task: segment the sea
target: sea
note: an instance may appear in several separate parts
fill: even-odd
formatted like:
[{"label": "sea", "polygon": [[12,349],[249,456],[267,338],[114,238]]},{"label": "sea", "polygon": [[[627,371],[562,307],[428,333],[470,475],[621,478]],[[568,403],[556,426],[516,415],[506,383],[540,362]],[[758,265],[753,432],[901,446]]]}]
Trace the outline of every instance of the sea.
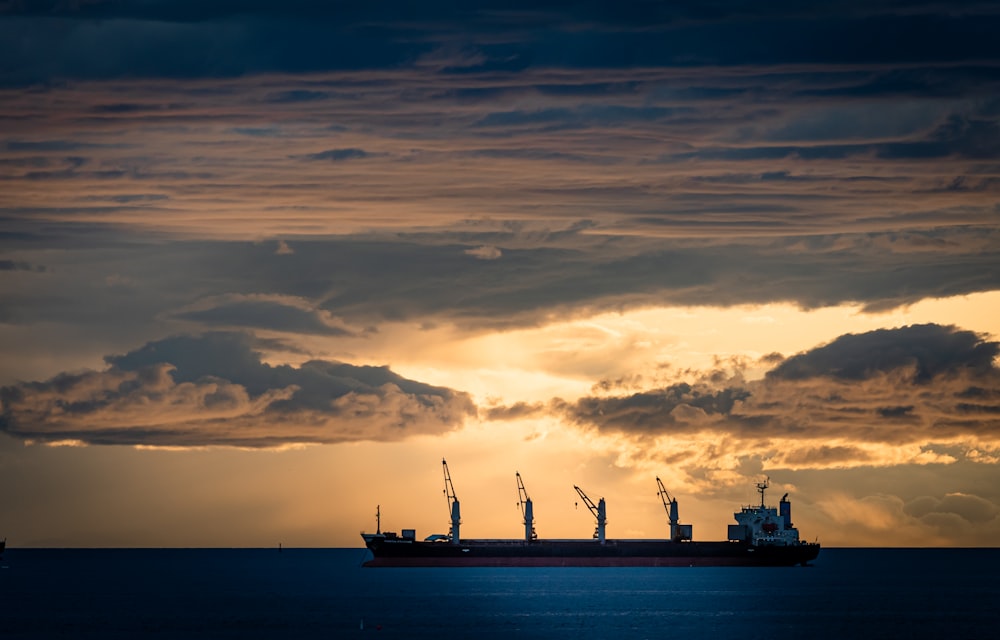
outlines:
[{"label": "sea", "polygon": [[729,638],[747,640],[894,638],[973,639],[1000,638],[1000,549],[823,549],[811,566],[772,568],[363,568],[365,549],[13,549],[8,549],[0,561],[0,639],[41,638],[107,639],[130,638],[264,638],[479,639],[534,638],[579,640],[592,638],[693,640]]}]

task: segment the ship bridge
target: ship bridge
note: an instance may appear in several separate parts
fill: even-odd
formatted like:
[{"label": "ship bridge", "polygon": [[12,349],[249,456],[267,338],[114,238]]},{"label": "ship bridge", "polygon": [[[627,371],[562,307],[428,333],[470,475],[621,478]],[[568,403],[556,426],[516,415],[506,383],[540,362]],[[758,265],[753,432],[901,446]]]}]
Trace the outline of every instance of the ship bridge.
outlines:
[{"label": "ship bridge", "polygon": [[762,483],[757,483],[757,489],[761,497],[760,505],[743,506],[740,512],[733,513],[738,524],[729,526],[728,539],[735,541],[746,541],[759,546],[783,546],[800,544],[799,533],[791,521],[791,507],[786,494],[782,497],[778,508],[766,506],[764,496],[769,484],[769,478]]}]

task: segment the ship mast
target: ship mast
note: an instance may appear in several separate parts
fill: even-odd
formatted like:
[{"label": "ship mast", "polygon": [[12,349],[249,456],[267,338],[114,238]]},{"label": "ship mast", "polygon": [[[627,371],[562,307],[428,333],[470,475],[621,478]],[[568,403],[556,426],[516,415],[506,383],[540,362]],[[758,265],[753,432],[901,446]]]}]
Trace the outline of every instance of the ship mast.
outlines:
[{"label": "ship mast", "polygon": [[537,539],[537,535],[533,523],[533,505],[524,485],[519,472],[516,472],[516,478],[518,490],[518,504],[521,510],[525,527],[525,540],[529,541]]},{"label": "ship mast", "polygon": [[575,489],[585,504],[595,517],[597,521],[597,526],[593,537],[598,540],[601,544],[605,544],[606,514],[606,506],[604,498],[600,498],[596,506],[580,487],[573,485]]},{"label": "ship mast", "polygon": [[449,539],[452,544],[459,544],[460,537],[459,530],[461,522],[460,511],[460,504],[455,493],[446,460],[442,459],[444,478],[444,493],[446,498],[451,519],[451,525],[449,535]]},{"label": "ship mast", "polygon": [[765,491],[769,486],[769,476],[766,476],[764,483],[756,483],[757,490],[760,494],[761,498],[761,503],[760,507],[765,509],[765,503],[764,499]]}]

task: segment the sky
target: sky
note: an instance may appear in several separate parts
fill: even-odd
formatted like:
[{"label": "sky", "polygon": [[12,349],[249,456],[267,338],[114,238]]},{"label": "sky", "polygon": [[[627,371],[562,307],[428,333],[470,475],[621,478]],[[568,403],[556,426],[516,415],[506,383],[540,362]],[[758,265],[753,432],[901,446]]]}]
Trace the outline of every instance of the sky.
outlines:
[{"label": "sky", "polygon": [[533,2],[319,3],[302,0],[0,0],[0,484],[0,537],[25,547],[357,547],[381,510],[383,528],[445,534],[449,518],[440,461],[447,458],[468,537],[517,537],[523,533],[514,472],[526,482],[540,537],[590,537],[595,523],[572,487],[607,501],[609,538],[667,537],[667,521],[654,481],[660,476],[698,539],[724,539],[734,511],[757,500],[755,484],[770,478],[769,503],[788,491],[801,537],[830,546],[998,546],[1000,539],[1000,145],[1000,3],[855,1],[749,3],[738,0],[591,3]]}]

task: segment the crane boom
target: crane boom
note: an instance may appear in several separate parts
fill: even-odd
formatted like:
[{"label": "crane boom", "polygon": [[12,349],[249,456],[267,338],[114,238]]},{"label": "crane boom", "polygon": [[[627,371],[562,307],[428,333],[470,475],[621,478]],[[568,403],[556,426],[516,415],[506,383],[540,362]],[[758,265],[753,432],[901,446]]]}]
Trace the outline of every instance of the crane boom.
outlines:
[{"label": "crane boom", "polygon": [[670,539],[676,542],[692,539],[692,529],[691,525],[683,525],[679,524],[679,515],[677,499],[668,493],[659,477],[655,477],[658,488],[658,495],[661,499],[664,507],[669,519],[670,527],[669,531],[670,535]]},{"label": "crane boom", "polygon": [[678,507],[677,500],[669,495],[660,478],[656,476],[656,481],[658,488],[658,496],[661,497],[662,502],[669,519],[670,533],[670,540],[678,540]]},{"label": "crane boom", "polygon": [[588,508],[596,517],[597,515],[597,507],[589,497],[585,493],[580,487],[574,485],[574,488],[577,492]]},{"label": "crane boom", "polygon": [[525,515],[525,505],[530,500],[519,472],[515,472],[518,491],[518,505],[522,511],[522,515]]},{"label": "crane boom", "polygon": [[669,516],[670,512],[669,505],[677,502],[676,499],[671,497],[665,488],[660,478],[656,477],[655,479],[658,487],[657,495],[661,497],[665,509]]},{"label": "crane boom", "polygon": [[603,545],[606,538],[605,534],[606,526],[606,504],[604,498],[600,498],[596,506],[593,502],[580,487],[573,485],[575,489],[585,504],[595,517],[597,521],[597,526],[593,537],[598,540]]},{"label": "crane boom", "polygon": [[449,536],[450,541],[454,544],[459,544],[459,530],[461,522],[460,511],[460,504],[455,492],[446,460],[442,459],[444,478],[444,492],[448,505],[451,521]]},{"label": "crane boom", "polygon": [[518,490],[518,504],[521,510],[525,527],[525,539],[529,541],[537,539],[537,534],[534,527],[533,516],[533,504],[527,492],[519,472],[515,472]]}]

